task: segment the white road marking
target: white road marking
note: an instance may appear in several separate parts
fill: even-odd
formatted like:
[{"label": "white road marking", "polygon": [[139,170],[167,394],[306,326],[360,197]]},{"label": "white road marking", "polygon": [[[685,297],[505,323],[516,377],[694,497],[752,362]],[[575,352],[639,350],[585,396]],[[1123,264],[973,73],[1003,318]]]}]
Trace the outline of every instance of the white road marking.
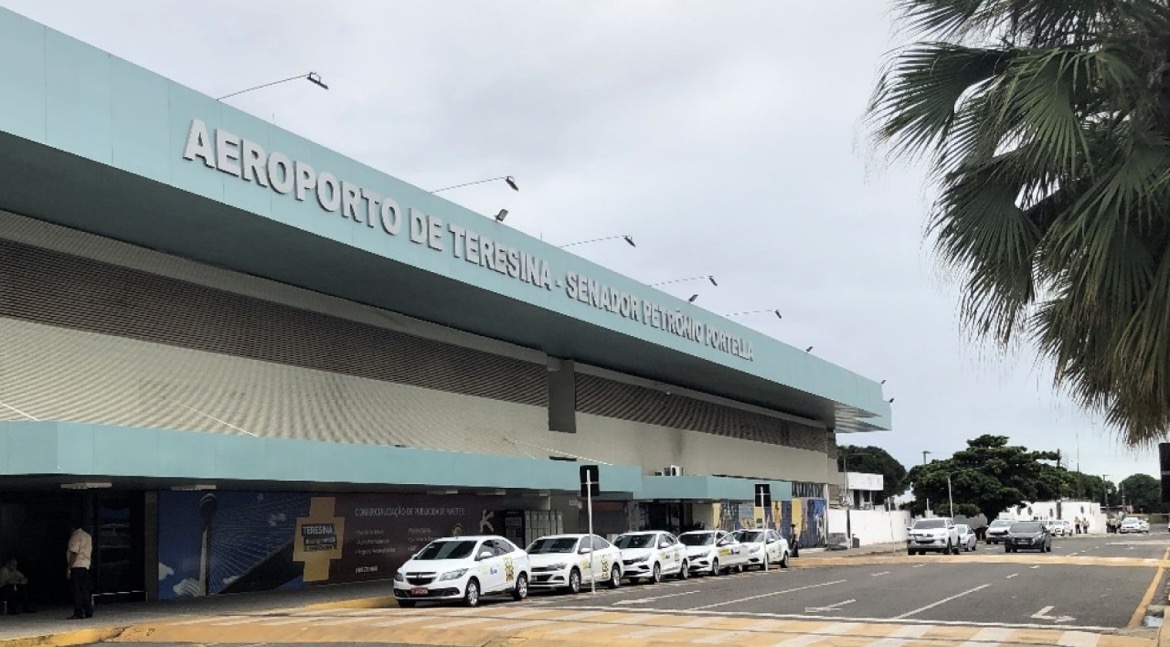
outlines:
[{"label": "white road marking", "polygon": [[918,564],[916,565],[915,565],[911,568],[920,568],[926,565],[924,564]]},{"label": "white road marking", "polygon": [[477,617],[479,618],[464,618],[440,623],[427,627],[430,629],[447,629],[474,624],[487,622],[495,619],[491,618]]},{"label": "white road marking", "polygon": [[599,615],[603,615],[607,612],[601,611],[585,611],[583,612],[573,613],[558,617],[558,620],[562,621],[579,620],[598,616]]},{"label": "white road marking", "polygon": [[890,573],[889,571],[887,571],[883,572],[875,573],[871,574],[872,577],[876,577],[886,575]]},{"label": "white road marking", "polygon": [[345,617],[345,618],[323,621],[312,621],[312,626],[333,626],[359,622],[369,619],[364,617]]},{"label": "white road marking", "polygon": [[1038,565],[1034,565],[1030,567],[1030,568],[1034,570],[1040,568],[1040,566]]},{"label": "white road marking", "polygon": [[1051,616],[1047,614],[1055,607],[1053,606],[1044,606],[1039,612],[1032,614],[1031,619],[1051,620],[1057,623],[1070,622],[1076,619],[1074,617],[1065,615],[1063,616]]},{"label": "white road marking", "polygon": [[1020,574],[1016,573],[1013,573],[1015,574],[1008,575],[1005,579],[1011,579],[1016,577]]},{"label": "white road marking", "polygon": [[430,620],[434,619],[426,616],[414,616],[416,617],[400,618],[374,623],[371,626],[378,627],[388,627],[419,622],[426,620]]},{"label": "white road marking", "polygon": [[684,592],[646,598],[623,600],[618,601],[613,604],[617,605],[623,605],[644,604],[659,600],[700,593],[700,590],[692,590]]},{"label": "white road marking", "polygon": [[897,628],[885,638],[871,642],[867,647],[901,647],[908,644],[912,640],[922,637],[932,629],[936,627],[932,625],[909,625]]},{"label": "white road marking", "polygon": [[1085,632],[1075,631],[1065,631],[1055,644],[1066,647],[1096,647],[1100,637],[1099,635]]},{"label": "white road marking", "polygon": [[494,617],[508,619],[520,618],[546,612],[545,610],[539,609],[524,609],[496,614]]},{"label": "white road marking", "polygon": [[770,647],[807,647],[814,644],[831,637],[847,634],[859,626],[857,623],[834,623],[826,626],[812,633],[792,638],[774,644]]},{"label": "white road marking", "polygon": [[703,617],[695,618],[684,622],[666,626],[658,626],[633,632],[620,637],[629,639],[646,638],[676,631],[680,629],[693,628],[700,628],[713,623],[720,619],[718,616],[707,616]]},{"label": "white road marking", "polygon": [[582,632],[588,630],[596,630],[597,626],[590,624],[578,624],[551,630],[546,635],[565,635]]},{"label": "white road marking", "polygon": [[836,580],[822,583],[773,592],[732,600],[696,607],[688,610],[690,611],[696,611],[736,604],[753,600],[805,590],[844,583],[847,580]]},{"label": "white road marking", "polygon": [[512,631],[525,628],[543,625],[551,624],[555,621],[547,620],[531,620],[500,626],[491,627],[493,631],[498,631],[502,632],[507,631]]},{"label": "white road marking", "polygon": [[966,641],[962,643],[959,647],[987,647],[988,643],[997,644],[1008,640],[1015,630],[1001,627],[988,627],[979,630],[976,634]]},{"label": "white road marking", "polygon": [[236,616],[214,621],[208,623],[214,626],[229,626],[247,624],[257,621],[259,617],[251,616],[240,617]]},{"label": "white road marking", "polygon": [[985,584],[943,599],[933,603],[914,610],[901,615],[890,618],[896,620],[903,619],[908,617],[936,607],[956,599],[981,590],[990,586],[990,584]]},{"label": "white road marking", "polygon": [[805,607],[805,613],[832,612],[840,610],[840,607],[856,602],[855,598],[823,607]]},{"label": "white road marking", "polygon": [[[911,624],[925,624],[939,626],[974,627],[996,627],[1016,629],[1030,629],[1053,630],[1053,625],[1037,623],[983,622],[964,620],[922,620],[911,618],[897,620],[886,617],[851,617],[840,619],[853,623],[892,624],[900,625]],[[799,613],[752,612],[732,611],[697,611],[657,609],[651,607],[638,610],[644,614],[673,616],[682,613],[720,617],[766,618],[781,620],[804,620],[822,622],[829,620],[825,616]],[[1058,628],[1066,630],[1075,630],[1107,634],[1116,633],[1117,627],[1090,625],[1066,625]],[[612,606],[600,607],[590,607],[575,606],[571,607],[551,607],[552,610],[574,611],[588,609],[611,613],[616,611]]]}]

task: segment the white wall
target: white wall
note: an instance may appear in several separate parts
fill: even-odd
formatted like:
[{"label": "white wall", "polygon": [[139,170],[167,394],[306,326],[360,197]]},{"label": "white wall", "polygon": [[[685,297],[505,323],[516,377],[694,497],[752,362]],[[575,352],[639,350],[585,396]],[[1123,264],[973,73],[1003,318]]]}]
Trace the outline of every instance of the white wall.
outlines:
[{"label": "white wall", "polygon": [[1090,522],[1089,530],[1090,534],[1106,534],[1106,516],[1101,510],[1101,505],[1095,502],[1081,501],[1065,501],[1060,505],[1061,515],[1057,516],[1057,503],[1052,501],[1026,503],[1022,511],[1014,507],[1000,514],[998,519],[1015,520],[1030,520],[1037,518],[1044,520],[1058,518],[1074,522],[1077,517],[1088,517]]},{"label": "white wall", "polygon": [[828,533],[845,535],[848,521],[854,536],[858,537],[861,546],[879,544],[904,542],[907,537],[906,527],[910,525],[911,519],[909,511],[861,510],[848,510],[839,508],[829,508],[828,513]]}]

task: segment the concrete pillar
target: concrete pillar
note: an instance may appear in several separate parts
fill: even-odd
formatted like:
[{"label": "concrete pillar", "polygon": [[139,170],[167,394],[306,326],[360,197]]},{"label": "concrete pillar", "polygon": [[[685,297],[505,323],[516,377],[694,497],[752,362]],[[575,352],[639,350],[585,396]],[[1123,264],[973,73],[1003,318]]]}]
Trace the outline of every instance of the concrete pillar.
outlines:
[{"label": "concrete pillar", "polygon": [[576,396],[574,362],[570,360],[566,360],[550,357],[548,361],[548,427],[550,431],[556,431],[568,433],[576,433]]}]

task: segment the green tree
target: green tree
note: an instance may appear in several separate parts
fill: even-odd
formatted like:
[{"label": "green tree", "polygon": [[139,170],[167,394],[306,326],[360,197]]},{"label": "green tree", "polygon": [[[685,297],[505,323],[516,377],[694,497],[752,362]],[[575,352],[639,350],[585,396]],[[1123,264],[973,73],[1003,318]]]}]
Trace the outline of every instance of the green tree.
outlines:
[{"label": "green tree", "polygon": [[[1147,474],[1134,474],[1119,482],[1119,490],[1127,505],[1132,505],[1134,510],[1141,513],[1167,512],[1167,505],[1161,502],[1161,486],[1159,480]],[[1113,501],[1120,503],[1120,498]]]},{"label": "green tree", "polygon": [[[1033,501],[1055,499],[1075,483],[1069,472],[1044,461],[1057,461],[1057,452],[1031,451],[1021,446],[1009,445],[1007,436],[984,435],[968,441],[968,447],[955,453],[952,457],[913,467],[906,478],[912,485],[915,501],[912,512],[921,513],[928,497],[934,510],[944,515],[960,514],[970,516],[981,513],[990,521],[1010,507]],[[949,510],[947,482],[949,473],[955,510]]]},{"label": "green tree", "polygon": [[874,446],[867,446],[863,447],[846,445],[838,448],[838,471],[844,471],[847,467],[848,471],[875,474],[881,474],[883,478],[883,490],[881,494],[875,497],[875,503],[880,504],[884,503],[887,498],[902,494],[906,489],[906,468],[885,450]]},{"label": "green tree", "polygon": [[1072,489],[1066,493],[1066,497],[1081,500],[1092,501],[1103,504],[1107,502],[1116,504],[1119,500],[1116,486],[1111,482],[1097,476],[1074,471],[1069,473],[1073,480]]},{"label": "green tree", "polygon": [[1068,390],[1084,409],[1101,413],[1129,445],[1146,445],[1170,431],[1170,274],[1170,34],[1170,4],[1165,0],[895,0],[900,25],[914,43],[894,51],[879,79],[867,112],[879,146],[895,157],[926,162],[938,194],[926,228],[943,266],[961,279],[961,318],[970,333],[1007,349],[1020,340],[1032,341],[1053,364],[1055,389]]}]

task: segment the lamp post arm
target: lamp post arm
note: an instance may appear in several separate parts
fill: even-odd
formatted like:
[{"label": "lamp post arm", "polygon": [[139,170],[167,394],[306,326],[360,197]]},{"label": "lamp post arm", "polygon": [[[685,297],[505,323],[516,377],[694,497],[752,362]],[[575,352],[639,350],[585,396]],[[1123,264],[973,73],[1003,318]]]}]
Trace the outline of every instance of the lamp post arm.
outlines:
[{"label": "lamp post arm", "polygon": [[217,97],[217,100],[221,100],[256,90],[284,83],[291,81],[308,77],[308,74],[298,74],[300,75],[263,84],[234,92],[223,96]]}]

